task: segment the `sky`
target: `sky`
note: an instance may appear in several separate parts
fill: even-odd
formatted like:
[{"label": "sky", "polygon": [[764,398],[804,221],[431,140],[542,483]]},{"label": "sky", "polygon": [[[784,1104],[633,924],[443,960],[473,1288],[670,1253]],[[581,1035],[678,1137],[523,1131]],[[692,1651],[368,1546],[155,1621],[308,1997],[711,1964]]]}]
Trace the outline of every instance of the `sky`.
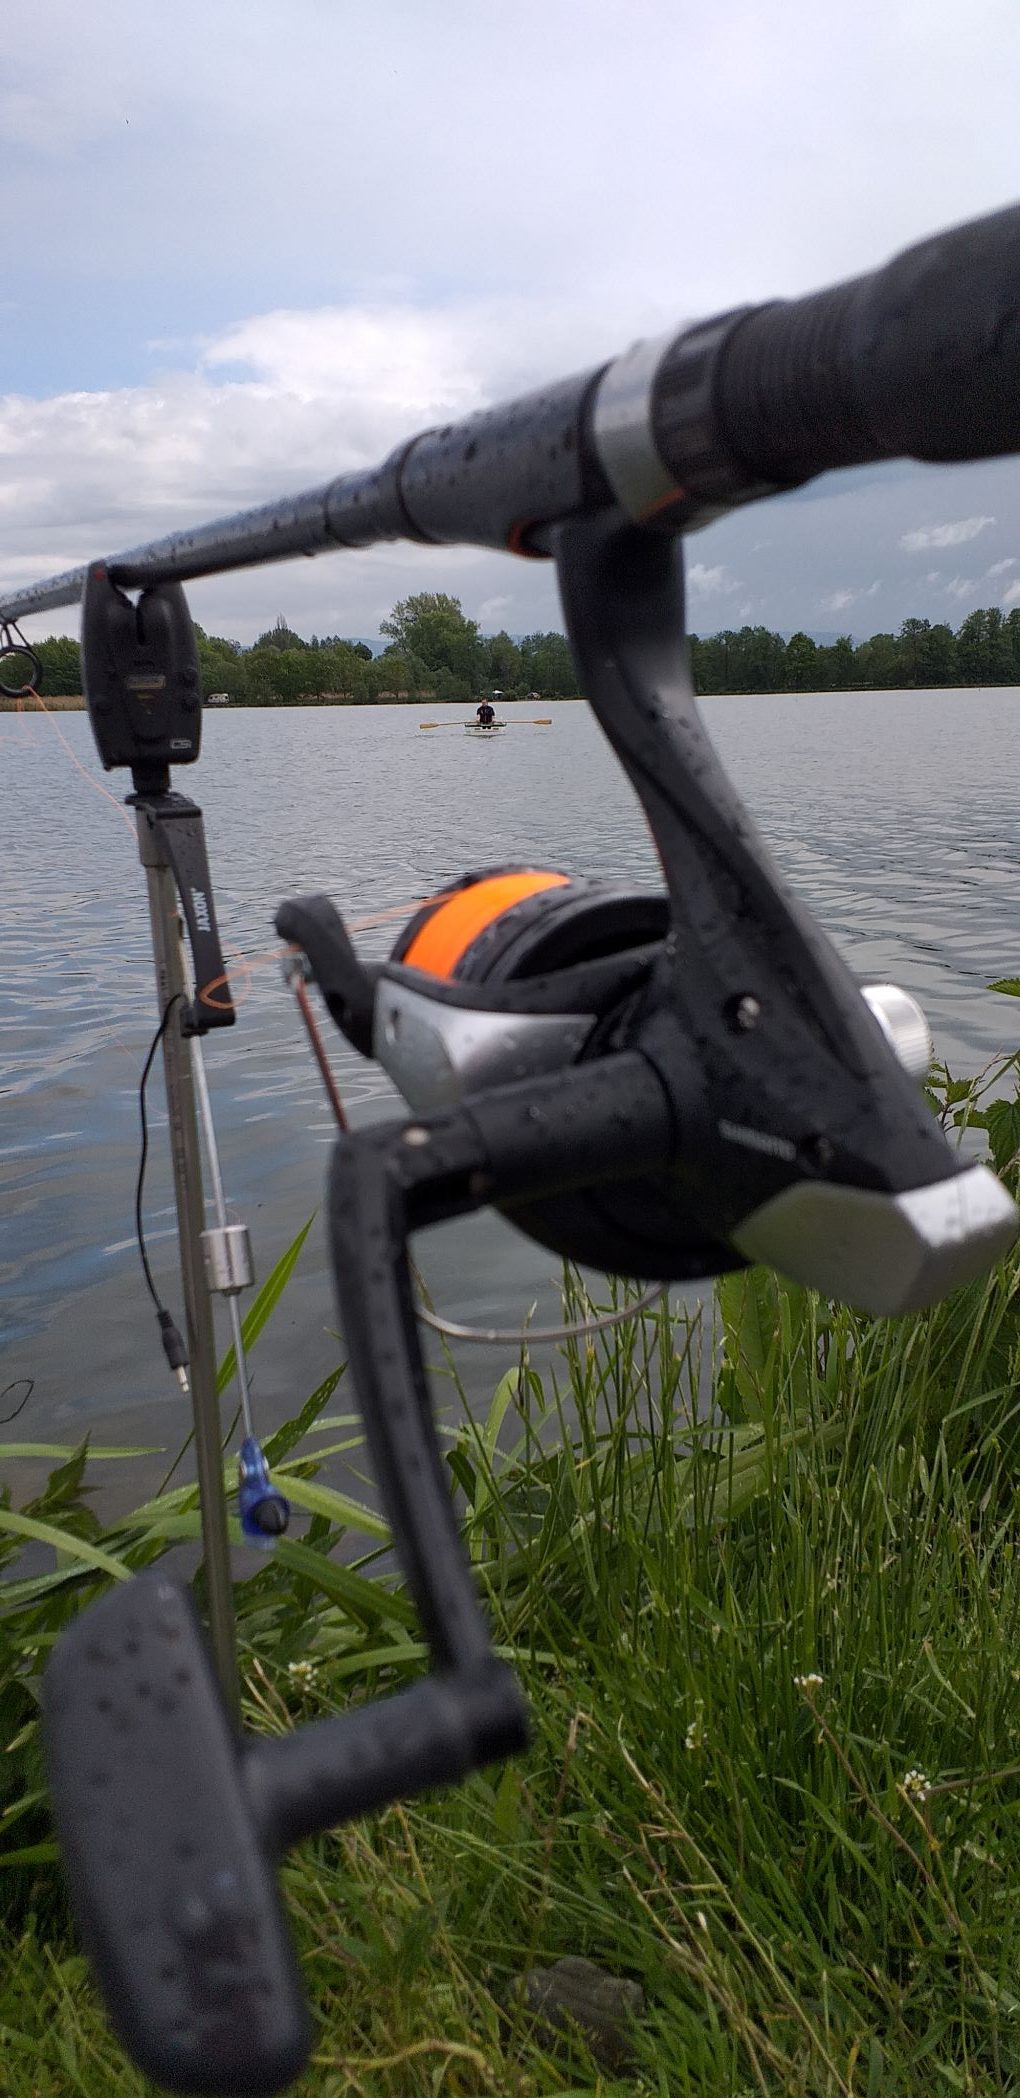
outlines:
[{"label": "sky", "polygon": [[[418,430],[612,356],[639,336],[748,302],[797,295],[871,268],[926,234],[1017,200],[1020,12],[1015,0],[713,0],[238,0],[5,0],[0,106],[0,591],[369,463]],[[1020,604],[1020,466],[1010,461],[932,469],[905,464],[831,477],[690,536],[689,623],[702,634],[745,622],[863,636],[915,615],[958,623],[974,606]],[[189,586],[192,611],[207,629],[247,642],[282,613],[297,630],[377,638],[380,619],[409,591],[450,590],[487,632],[562,625],[551,566],[482,550],[399,547],[330,555]],[[72,609],[33,620],[30,634],[75,631]]]}]

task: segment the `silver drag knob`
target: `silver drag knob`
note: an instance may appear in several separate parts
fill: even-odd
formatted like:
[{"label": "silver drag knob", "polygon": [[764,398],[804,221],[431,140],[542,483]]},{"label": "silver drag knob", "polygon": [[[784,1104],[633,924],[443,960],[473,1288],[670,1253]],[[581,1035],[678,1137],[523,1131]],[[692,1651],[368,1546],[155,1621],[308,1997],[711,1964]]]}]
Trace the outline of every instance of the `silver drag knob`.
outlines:
[{"label": "silver drag knob", "polygon": [[878,1022],[898,1059],[909,1074],[920,1082],[927,1077],[934,1055],[933,1039],[923,1010],[914,998],[896,985],[883,983],[862,986],[862,995]]}]

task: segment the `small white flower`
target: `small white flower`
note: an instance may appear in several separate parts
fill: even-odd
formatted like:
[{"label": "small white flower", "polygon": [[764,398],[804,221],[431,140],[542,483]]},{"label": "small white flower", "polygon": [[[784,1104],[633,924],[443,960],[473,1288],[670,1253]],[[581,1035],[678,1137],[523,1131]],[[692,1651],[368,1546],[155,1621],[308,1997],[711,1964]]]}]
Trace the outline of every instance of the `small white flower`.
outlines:
[{"label": "small white flower", "polygon": [[704,1911],[698,1910],[696,1913],[696,1922],[699,1929],[707,1935],[709,1927]]},{"label": "small white flower", "polygon": [[924,1804],[931,1794],[931,1781],[924,1772],[916,1768],[912,1768],[906,1772],[902,1782],[902,1789],[910,1800],[917,1804]]},{"label": "small white flower", "polygon": [[793,1676],[794,1687],[803,1690],[811,1690],[821,1687],[823,1682],[823,1676],[815,1671]]},{"label": "small white flower", "polygon": [[314,1662],[307,1660],[298,1660],[288,1664],[287,1672],[295,1686],[303,1691],[309,1689],[317,1673],[317,1666]]},{"label": "small white flower", "polygon": [[705,1733],[702,1716],[703,1706],[699,1699],[694,1717],[687,1727],[685,1738],[685,1748],[689,1751],[697,1751],[705,1746]]}]

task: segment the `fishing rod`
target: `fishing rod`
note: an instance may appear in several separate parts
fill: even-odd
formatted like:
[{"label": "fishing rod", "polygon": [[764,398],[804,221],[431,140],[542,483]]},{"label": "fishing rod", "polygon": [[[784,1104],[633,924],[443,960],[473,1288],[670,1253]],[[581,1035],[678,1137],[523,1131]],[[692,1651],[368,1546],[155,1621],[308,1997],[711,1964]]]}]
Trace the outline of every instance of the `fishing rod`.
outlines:
[{"label": "fishing rod", "polygon": [[[804,906],[788,892],[706,736],[695,704],[684,623],[682,536],[713,517],[840,467],[905,456],[937,462],[1020,452],[1020,208],[928,240],[877,272],[805,299],[737,310],[630,349],[607,365],[408,441],[379,467],[100,563],[106,588],[139,589],[138,613],[187,578],[385,538],[484,545],[554,560],[579,683],[640,801],[662,864],[663,893],[634,892],[537,863],[474,870],[417,909],[384,964],[365,965],[328,896],[291,899],[275,919],[349,1044],[390,1073],[412,1114],[338,1136],[328,1178],[328,1226],[337,1300],[366,1433],[396,1549],[429,1639],[431,1670],[408,1687],[276,1740],[238,1734],[219,1690],[188,1591],[155,1569],[102,1598],[58,1642],[43,1678],[44,1727],[54,1812],[78,1923],[124,2045],[148,2074],[175,2091],[274,2093],[297,2074],[309,2051],[309,2022],[274,1880],[278,1857],[299,1839],[524,1748],[528,1717],[511,1669],[494,1654],[456,1527],[418,1337],[407,1245],[412,1232],[490,1205],[555,1254],[646,1283],[706,1278],[756,1261],[878,1316],[920,1308],[988,1269],[1013,1243],[1020,1216],[993,1173],[952,1149],[918,1089],[932,1051],[923,1014],[905,991],[858,984]],[[8,619],[72,601],[92,588],[93,568],[21,590],[0,609]]]}]

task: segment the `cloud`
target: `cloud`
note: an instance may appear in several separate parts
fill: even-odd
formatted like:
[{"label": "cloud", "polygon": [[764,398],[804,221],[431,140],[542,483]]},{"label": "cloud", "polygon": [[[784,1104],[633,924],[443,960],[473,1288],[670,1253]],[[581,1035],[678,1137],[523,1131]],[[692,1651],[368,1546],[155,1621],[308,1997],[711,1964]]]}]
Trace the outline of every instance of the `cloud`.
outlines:
[{"label": "cloud", "polygon": [[922,551],[932,548],[943,548],[963,544],[976,538],[982,531],[995,523],[994,517],[981,515],[943,524],[917,528],[901,535],[899,542],[900,547],[910,553]]},{"label": "cloud", "polygon": [[985,572],[988,578],[995,578],[1005,574],[1012,568],[1017,565],[1014,557],[1008,557],[991,564]]},{"label": "cloud", "polygon": [[846,588],[841,588],[822,598],[821,602],[824,609],[837,612],[845,609],[855,602],[860,594],[857,590]]},{"label": "cloud", "polygon": [[[151,383],[93,391],[0,397],[0,590],[36,578],[381,461],[402,438],[535,384],[550,348],[561,368],[575,362],[586,323],[564,315],[543,334],[537,311],[518,300],[473,300],[432,308],[399,304],[269,312],[191,345],[190,355]],[[517,561],[508,587],[509,558],[466,549],[404,550],[387,560],[402,566],[393,598],[415,587],[452,588],[470,577],[473,617],[485,606],[515,628],[554,623],[551,573]],[[339,556],[309,589],[307,576],[292,569],[269,593],[292,606],[319,601],[311,624],[370,633],[393,599],[378,601],[376,580],[365,600],[365,557]],[[231,622],[229,630],[247,638],[267,622],[260,609]],[[343,615],[332,606],[350,593],[355,602]],[[234,584],[235,601],[255,594]],[[434,578],[440,564],[452,580]]]},{"label": "cloud", "polygon": [[513,598],[504,592],[484,599],[478,604],[476,616],[483,629],[487,631],[496,627],[513,605]]},{"label": "cloud", "polygon": [[729,595],[742,588],[740,579],[732,576],[723,564],[708,566],[696,561],[687,570],[688,587],[692,593],[705,597]]},{"label": "cloud", "polygon": [[1011,605],[1020,603],[1020,580],[1012,584],[1005,592],[1003,598],[1004,605]]}]

